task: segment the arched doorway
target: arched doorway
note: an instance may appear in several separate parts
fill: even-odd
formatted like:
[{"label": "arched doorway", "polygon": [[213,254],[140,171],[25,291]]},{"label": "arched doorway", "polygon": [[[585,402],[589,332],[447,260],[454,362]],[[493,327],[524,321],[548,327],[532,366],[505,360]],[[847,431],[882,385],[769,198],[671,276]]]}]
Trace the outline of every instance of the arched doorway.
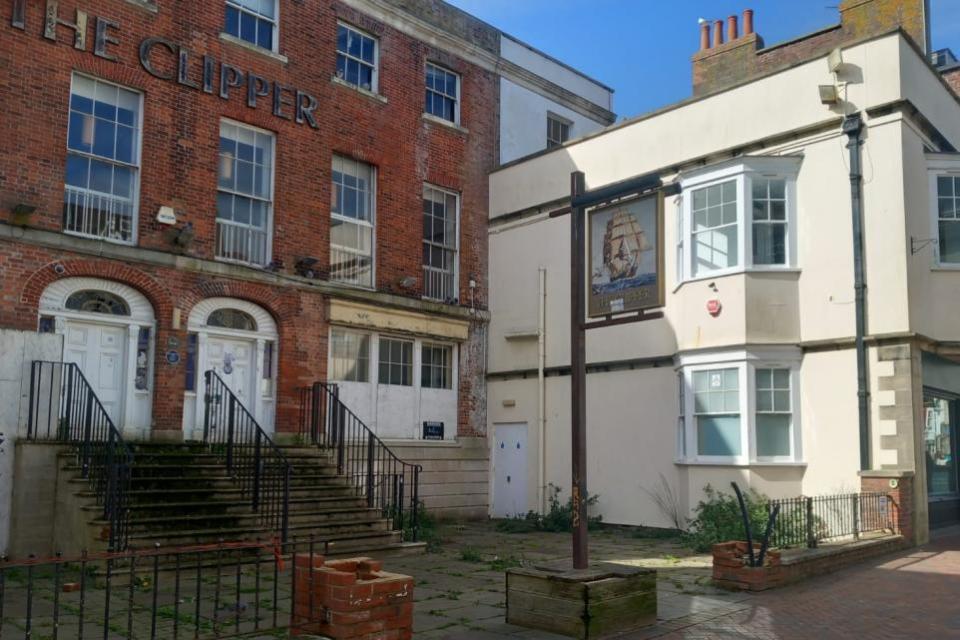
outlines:
[{"label": "arched doorway", "polygon": [[77,364],[117,427],[122,430],[142,437],[148,435],[152,419],[153,360],[156,325],[153,307],[144,295],[131,287],[117,282],[89,277],[75,277],[60,280],[49,285],[41,296],[39,306],[39,331],[61,334],[64,342],[63,361]]},{"label": "arched doorway", "polygon": [[188,376],[188,387],[193,381],[193,389],[188,388],[185,404],[184,428],[188,439],[201,439],[203,430],[203,376],[206,371],[215,371],[256,419],[267,434],[274,432],[278,333],[276,324],[271,315],[260,306],[243,300],[228,298],[210,298],[200,302],[192,309],[188,319],[189,341],[188,348],[189,368],[193,373]]}]

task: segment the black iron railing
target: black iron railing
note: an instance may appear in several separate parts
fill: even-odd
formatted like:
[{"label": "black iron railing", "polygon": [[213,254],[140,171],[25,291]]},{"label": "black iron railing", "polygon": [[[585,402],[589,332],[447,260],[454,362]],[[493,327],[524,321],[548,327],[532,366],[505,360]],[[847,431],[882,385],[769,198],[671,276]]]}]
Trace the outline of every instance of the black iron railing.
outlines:
[{"label": "black iron railing", "polygon": [[252,509],[260,515],[260,523],[279,533],[283,541],[287,540],[289,529],[289,506],[292,468],[285,457],[234,393],[215,371],[206,371],[205,378],[204,442],[223,459],[231,476],[239,483],[243,496],[250,500]]},{"label": "black iron railing", "polygon": [[820,542],[847,538],[856,540],[864,533],[894,529],[892,506],[887,495],[880,493],[854,493],[771,500],[768,508],[772,510],[778,504],[780,508],[780,513],[771,535],[771,547],[791,547],[804,546],[815,549]]},{"label": "black iron railing", "polygon": [[134,459],[133,449],[124,442],[120,433],[78,366],[73,363],[34,361],[31,366],[30,391],[26,440],[61,442],[72,446],[83,477],[89,480],[98,504],[103,507],[103,517],[109,524],[108,542],[110,550],[119,551],[126,549],[129,529],[129,495],[131,471]]},{"label": "black iron railing", "polygon": [[394,529],[407,532],[413,542],[418,539],[420,502],[419,485],[421,466],[400,460],[340,399],[338,385],[316,382],[310,387],[302,388],[300,394],[300,436],[306,443],[333,451],[339,474],[349,478],[359,495],[365,496],[369,507],[376,509],[392,521]]},{"label": "black iron railing", "polygon": [[321,600],[313,598],[315,571],[305,580],[295,580],[294,558],[303,565],[313,566],[327,550],[327,544],[312,537],[284,542],[277,540],[217,544],[163,549],[131,550],[122,553],[82,554],[76,557],[33,558],[20,561],[0,560],[0,638],[58,638],[62,640],[81,640],[88,638],[186,639],[272,637],[288,637],[283,631],[292,627],[295,601],[318,611],[309,618],[321,618]]}]

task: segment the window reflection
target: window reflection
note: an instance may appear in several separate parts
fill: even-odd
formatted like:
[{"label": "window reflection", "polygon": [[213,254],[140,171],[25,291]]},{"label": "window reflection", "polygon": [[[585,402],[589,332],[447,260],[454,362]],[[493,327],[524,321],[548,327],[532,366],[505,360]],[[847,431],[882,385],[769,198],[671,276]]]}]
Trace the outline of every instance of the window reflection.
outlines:
[{"label": "window reflection", "polygon": [[956,493],[957,489],[957,476],[956,459],[954,453],[955,444],[953,431],[952,402],[944,397],[927,396],[924,403],[925,413],[924,446],[925,446],[928,495]]}]

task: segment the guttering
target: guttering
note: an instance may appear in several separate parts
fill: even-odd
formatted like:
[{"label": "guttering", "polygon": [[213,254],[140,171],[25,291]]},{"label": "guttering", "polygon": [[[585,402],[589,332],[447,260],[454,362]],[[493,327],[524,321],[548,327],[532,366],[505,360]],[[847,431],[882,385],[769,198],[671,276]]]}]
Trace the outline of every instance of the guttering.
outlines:
[{"label": "guttering", "polygon": [[862,171],[863,121],[861,116],[859,112],[844,117],[842,131],[848,138],[847,147],[849,151],[849,176],[851,188],[851,204],[853,243],[855,301],[855,334],[860,455],[861,470],[869,470],[871,466],[870,456],[871,444],[870,440],[868,370],[865,341],[866,327],[866,305],[865,294],[866,286],[864,267]]}]

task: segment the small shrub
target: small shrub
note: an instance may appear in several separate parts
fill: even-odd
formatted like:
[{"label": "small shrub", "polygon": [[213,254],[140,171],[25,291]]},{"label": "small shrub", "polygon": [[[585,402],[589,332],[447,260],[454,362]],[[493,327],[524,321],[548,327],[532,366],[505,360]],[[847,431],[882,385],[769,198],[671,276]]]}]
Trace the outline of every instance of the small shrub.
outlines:
[{"label": "small shrub", "polygon": [[460,559],[465,562],[474,563],[479,563],[483,562],[483,558],[480,552],[476,549],[472,547],[465,547],[461,552]]},{"label": "small shrub", "polygon": [[[548,487],[548,499],[549,509],[545,515],[530,510],[526,515],[497,522],[496,529],[501,532],[508,533],[528,533],[534,531],[561,532],[572,532],[573,520],[573,501],[571,497],[563,504],[560,499],[561,488],[551,483]],[[597,528],[602,522],[602,515],[588,516],[588,528],[592,530]],[[593,495],[587,497],[586,504],[588,510],[598,502],[599,496]]]},{"label": "small shrub", "polygon": [[[439,531],[439,527],[435,517],[426,508],[422,501],[418,504],[417,515],[417,522],[418,526],[417,533],[417,541],[426,543],[426,551],[429,553],[435,553],[439,551],[442,541]],[[413,529],[409,520],[405,523],[403,539],[407,541],[413,541]]]},{"label": "small shrub", "polygon": [[[706,498],[700,501],[695,510],[695,516],[691,521],[688,531],[684,537],[685,542],[693,549],[699,552],[709,551],[713,545],[722,542],[737,540],[747,540],[737,496],[718,491],[707,485],[704,490]],[[768,518],[768,498],[751,488],[744,496],[752,532],[755,540],[759,540],[765,531]]]}]

